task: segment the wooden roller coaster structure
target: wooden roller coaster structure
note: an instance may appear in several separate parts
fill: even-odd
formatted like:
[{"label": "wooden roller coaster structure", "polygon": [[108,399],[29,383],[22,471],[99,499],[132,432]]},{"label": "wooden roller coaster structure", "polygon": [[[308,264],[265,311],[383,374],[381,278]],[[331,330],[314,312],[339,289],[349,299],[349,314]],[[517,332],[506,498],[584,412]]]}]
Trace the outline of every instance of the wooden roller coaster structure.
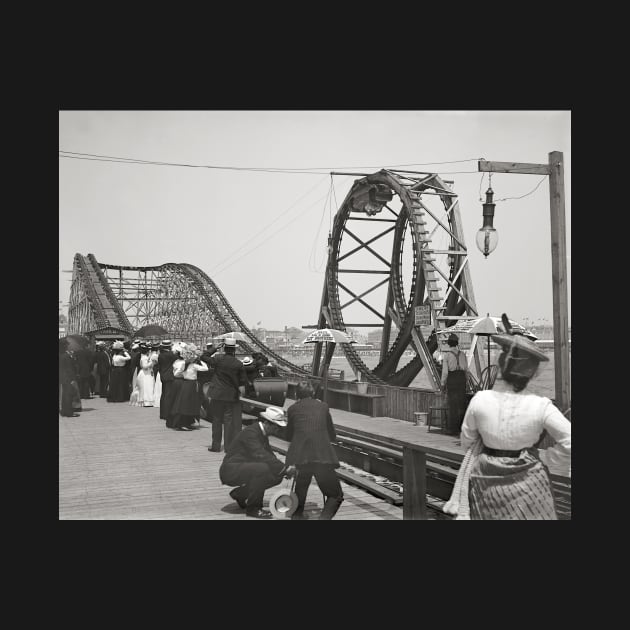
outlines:
[{"label": "wooden roller coaster structure", "polygon": [[[371,383],[408,386],[424,367],[431,385],[437,389],[439,376],[432,357],[438,346],[436,335],[429,335],[416,324],[416,309],[423,306],[436,330],[452,325],[460,316],[477,314],[457,198],[450,185],[436,174],[405,171],[382,170],[356,180],[335,216],[329,240],[327,265],[317,325],[344,330],[355,326],[381,327],[383,331],[378,365],[370,369],[350,344],[340,344],[353,369]],[[259,340],[240,318],[213,280],[199,268],[186,263],[169,263],[152,267],[130,267],[98,262],[93,254],[84,255],[77,253],[74,258],[69,306],[68,332],[93,336],[131,336],[143,325],[156,324],[168,330],[173,338],[201,343],[226,331],[240,331],[248,340],[240,344],[247,353],[259,350],[275,361],[282,372],[306,376],[320,374],[325,363],[322,359],[322,344],[316,344],[311,372],[293,363]],[[345,322],[344,315],[350,307],[362,309],[377,321]],[[373,274],[386,276],[370,286],[359,288],[355,279],[361,275],[365,278]],[[435,233],[446,237],[449,246],[441,250],[431,247]],[[473,342],[472,351],[477,372],[483,368],[483,356]],[[379,307],[367,302],[380,292],[385,296]],[[340,291],[347,293],[350,299],[343,304]]]}]

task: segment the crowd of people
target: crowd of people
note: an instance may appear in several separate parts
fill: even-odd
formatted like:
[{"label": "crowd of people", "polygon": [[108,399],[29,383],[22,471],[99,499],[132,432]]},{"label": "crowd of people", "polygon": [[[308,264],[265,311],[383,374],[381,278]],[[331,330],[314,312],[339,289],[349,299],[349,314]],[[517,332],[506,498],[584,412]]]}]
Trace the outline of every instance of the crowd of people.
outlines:
[{"label": "crowd of people", "polygon": [[[160,343],[143,340],[105,342],[97,341],[93,350],[60,339],[60,412],[62,416],[77,417],[81,400],[100,395],[110,403],[124,403],[140,407],[158,407],[160,416],[169,430],[190,431],[200,427],[199,420],[203,416],[212,423],[212,442],[208,447],[209,452],[225,452],[219,475],[223,484],[235,487],[229,494],[250,517],[265,519],[273,518],[271,512],[262,508],[265,490],[280,483],[282,479],[296,477],[299,506],[293,518],[303,520],[306,495],[312,476],[328,498],[320,516],[321,520],[331,520],[344,497],[334,470],[339,464],[330,442],[335,436],[328,405],[313,399],[313,388],[308,382],[301,383],[297,390],[301,401],[287,417],[283,409],[271,407],[260,413],[255,421],[243,428],[241,396],[255,397],[254,381],[258,378],[278,377],[277,369],[264,354],[258,352],[240,359],[236,357],[236,340],[228,339],[218,346],[208,343],[203,352],[195,344],[165,340]],[[298,436],[288,455],[286,464],[278,459],[269,445],[268,436],[275,434],[283,427],[287,427],[287,434]]]},{"label": "crowd of people", "polygon": [[[316,398],[312,383],[303,380],[297,384],[297,401],[286,410],[270,405],[250,424],[243,427],[241,397],[254,397],[254,379],[278,376],[277,370],[261,352],[238,360],[235,340],[227,339],[217,347],[208,342],[204,351],[191,343],[165,341],[97,342],[94,352],[88,348],[70,349],[67,339],[60,339],[60,415],[77,417],[82,400],[96,394],[109,402],[159,408],[159,416],[169,429],[188,432],[198,428],[201,416],[212,422],[212,441],[209,452],[226,452],[218,474],[222,483],[233,488],[229,495],[248,516],[261,519],[273,518],[270,511],[263,509],[264,492],[287,478],[294,478],[298,506],[291,519],[305,520],[304,505],[313,476],[325,499],[319,520],[332,520],[345,498],[335,469],[341,466],[332,444],[337,440],[329,406]],[[459,435],[466,452],[451,497],[443,509],[459,519],[488,520],[558,519],[548,466],[564,467],[570,476],[571,446],[571,423],[549,399],[529,392],[527,386],[547,357],[533,342],[511,330],[505,318],[506,334],[492,335],[492,339],[503,348],[498,360],[500,376],[492,389],[477,392],[468,405],[465,396],[467,363],[455,334],[448,337],[449,350],[444,352],[441,385],[448,395],[449,411],[448,433]],[[273,453],[268,437],[282,432],[290,443],[284,463]],[[546,432],[556,441],[547,449],[537,448]]]}]

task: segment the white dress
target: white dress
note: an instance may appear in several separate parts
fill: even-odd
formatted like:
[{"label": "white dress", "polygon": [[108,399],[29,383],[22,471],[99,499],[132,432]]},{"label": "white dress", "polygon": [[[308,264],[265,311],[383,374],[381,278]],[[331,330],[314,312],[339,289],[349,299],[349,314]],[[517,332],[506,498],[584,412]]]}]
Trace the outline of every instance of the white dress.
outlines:
[{"label": "white dress", "polygon": [[138,372],[137,380],[136,384],[138,389],[138,406],[150,407],[154,406],[154,394],[155,380],[153,374],[154,361],[152,360],[152,356],[145,355],[143,354],[140,359],[140,368]]}]

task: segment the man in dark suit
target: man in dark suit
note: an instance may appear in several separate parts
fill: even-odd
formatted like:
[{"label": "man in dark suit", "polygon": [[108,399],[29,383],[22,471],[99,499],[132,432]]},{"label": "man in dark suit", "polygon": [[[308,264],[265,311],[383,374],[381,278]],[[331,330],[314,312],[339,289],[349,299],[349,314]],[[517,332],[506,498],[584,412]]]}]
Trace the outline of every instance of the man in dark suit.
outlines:
[{"label": "man in dark suit", "polygon": [[160,399],[160,418],[165,420],[168,427],[170,420],[170,410],[169,405],[171,401],[170,390],[173,384],[174,376],[172,366],[177,357],[171,350],[172,344],[171,340],[163,340],[160,347],[160,351],[158,357],[158,368],[162,385],[162,391]]},{"label": "man in dark suit", "polygon": [[261,420],[243,429],[226,449],[226,454],[219,470],[220,481],[225,485],[236,486],[229,494],[246,512],[247,516],[262,519],[272,518],[272,513],[262,509],[265,490],[278,484],[284,476],[290,477],[295,474],[295,467],[285,466],[273,453],[267,436],[276,434],[280,427],[286,426],[287,422],[282,408],[269,407],[260,414]]},{"label": "man in dark suit", "polygon": [[215,452],[220,452],[223,429],[225,423],[225,435],[224,444],[226,452],[232,440],[241,432],[242,424],[242,414],[240,396],[245,394],[245,387],[248,381],[243,365],[235,356],[236,343],[234,339],[226,339],[224,345],[225,354],[218,356],[212,356],[207,363],[209,368],[213,373],[208,392],[210,400],[210,410],[212,418],[212,443],[208,450]]},{"label": "man in dark suit", "polygon": [[98,380],[98,393],[100,397],[106,398],[108,392],[110,369],[111,371],[111,360],[105,349],[105,343],[102,341],[97,341],[96,346],[95,360]]},{"label": "man in dark suit", "polygon": [[78,368],[78,382],[80,397],[83,399],[91,399],[90,377],[95,363],[95,356],[93,351],[86,347],[81,347],[74,353]]},{"label": "man in dark suit", "polygon": [[79,414],[74,413],[73,404],[73,400],[75,393],[75,386],[78,376],[76,365],[74,360],[68,351],[68,342],[64,339],[59,339],[59,382],[61,390],[61,404],[60,415],[67,417],[78,417]]},{"label": "man in dark suit", "polygon": [[[212,423],[212,416],[210,408],[210,402],[208,398],[204,393],[204,384],[211,381],[213,373],[210,369],[206,371],[201,371],[197,373],[197,379],[199,387],[199,392],[201,403],[206,415],[205,418],[208,422]],[[206,344],[206,348],[199,359],[208,365],[212,356],[217,352],[218,348],[213,345],[214,344],[210,342]]]},{"label": "man in dark suit", "polygon": [[304,518],[304,507],[308,490],[313,476],[326,500],[318,520],[332,520],[344,499],[342,488],[334,469],[340,466],[338,458],[331,442],[336,440],[336,434],[328,405],[314,398],[314,389],[310,381],[300,381],[297,387],[297,401],[287,410],[288,422],[286,438],[290,443],[286,458],[286,464],[297,466],[296,491],[298,506],[291,520],[299,520]]}]

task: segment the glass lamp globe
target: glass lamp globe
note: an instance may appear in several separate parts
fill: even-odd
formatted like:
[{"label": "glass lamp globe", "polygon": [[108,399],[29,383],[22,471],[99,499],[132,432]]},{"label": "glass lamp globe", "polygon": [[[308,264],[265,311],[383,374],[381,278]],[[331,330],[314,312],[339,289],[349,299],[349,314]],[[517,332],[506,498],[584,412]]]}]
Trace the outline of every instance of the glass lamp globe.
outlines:
[{"label": "glass lamp globe", "polygon": [[496,229],[491,226],[484,226],[476,233],[476,243],[478,248],[484,255],[486,257],[496,249],[498,242],[498,234]]}]

